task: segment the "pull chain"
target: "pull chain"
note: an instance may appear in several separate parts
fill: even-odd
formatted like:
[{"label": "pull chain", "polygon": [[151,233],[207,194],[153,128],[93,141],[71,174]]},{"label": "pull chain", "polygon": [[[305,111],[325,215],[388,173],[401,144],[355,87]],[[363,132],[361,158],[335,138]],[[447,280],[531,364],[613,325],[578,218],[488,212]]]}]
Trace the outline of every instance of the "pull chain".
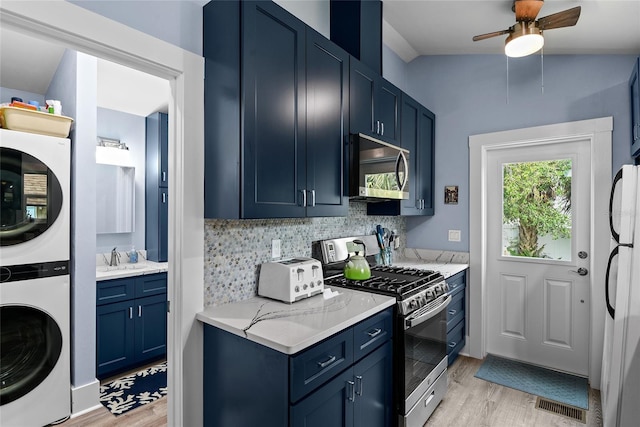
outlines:
[{"label": "pull chain", "polygon": [[544,46],[541,51],[541,93],[544,94],[544,59],[543,61],[544,55]]},{"label": "pull chain", "polygon": [[507,60],[507,67],[506,86],[506,103],[508,106],[509,102],[509,57],[505,55]]}]

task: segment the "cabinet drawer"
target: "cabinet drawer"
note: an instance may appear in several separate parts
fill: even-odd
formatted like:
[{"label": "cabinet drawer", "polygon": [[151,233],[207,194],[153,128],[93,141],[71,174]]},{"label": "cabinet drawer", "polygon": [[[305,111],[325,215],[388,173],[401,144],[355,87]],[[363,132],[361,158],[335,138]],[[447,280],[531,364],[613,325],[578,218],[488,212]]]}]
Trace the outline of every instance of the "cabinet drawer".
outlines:
[{"label": "cabinet drawer", "polygon": [[463,271],[458,273],[446,279],[446,283],[447,283],[449,287],[449,291],[452,295],[460,287],[464,287],[466,283],[466,270]]},{"label": "cabinet drawer", "polygon": [[464,346],[465,340],[464,321],[460,321],[447,335],[447,354],[449,355],[455,352],[456,353]]},{"label": "cabinet drawer", "polygon": [[149,275],[137,276],[135,283],[135,296],[136,298],[167,293],[167,273],[158,273]]},{"label": "cabinet drawer", "polygon": [[354,336],[354,360],[356,361],[377,348],[379,346],[392,338],[393,330],[393,308],[390,308],[354,326],[353,330]]},{"label": "cabinet drawer", "polygon": [[134,288],[135,278],[122,278],[118,279],[108,280],[97,282],[96,299],[97,305],[101,305],[128,300],[134,298]]},{"label": "cabinet drawer", "polygon": [[291,403],[295,402],[339,373],[353,363],[353,328],[349,329],[329,338],[323,342],[291,358],[290,363],[290,377]]},{"label": "cabinet drawer", "polygon": [[460,292],[456,292],[452,297],[452,301],[447,308],[447,330],[450,330],[456,325],[464,318],[465,314],[465,295],[464,291]]}]

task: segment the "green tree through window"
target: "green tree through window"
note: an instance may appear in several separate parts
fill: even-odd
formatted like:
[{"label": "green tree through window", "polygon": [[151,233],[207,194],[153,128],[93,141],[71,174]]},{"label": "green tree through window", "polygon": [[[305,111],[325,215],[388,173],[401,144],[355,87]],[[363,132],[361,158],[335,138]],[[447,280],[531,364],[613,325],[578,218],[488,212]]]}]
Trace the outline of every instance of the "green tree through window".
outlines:
[{"label": "green tree through window", "polygon": [[544,253],[545,244],[539,244],[539,236],[548,235],[555,239],[571,237],[571,176],[572,162],[568,159],[559,160],[503,164],[503,225],[518,226],[518,235],[507,248],[511,256],[536,257],[547,257]]}]

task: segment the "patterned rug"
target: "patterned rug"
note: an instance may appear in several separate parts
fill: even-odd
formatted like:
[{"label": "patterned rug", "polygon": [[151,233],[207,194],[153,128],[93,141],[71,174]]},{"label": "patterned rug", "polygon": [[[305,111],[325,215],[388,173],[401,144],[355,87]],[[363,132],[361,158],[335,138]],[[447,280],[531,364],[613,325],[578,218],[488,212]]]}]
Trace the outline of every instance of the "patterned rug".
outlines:
[{"label": "patterned rug", "polygon": [[100,402],[112,413],[117,416],[143,405],[150,403],[166,395],[167,393],[167,379],[166,372],[167,370],[166,361],[105,384],[100,387]]},{"label": "patterned rug", "polygon": [[475,375],[475,377],[534,395],[576,407],[588,410],[588,383],[586,378],[579,377],[512,360],[505,359],[489,354]]}]

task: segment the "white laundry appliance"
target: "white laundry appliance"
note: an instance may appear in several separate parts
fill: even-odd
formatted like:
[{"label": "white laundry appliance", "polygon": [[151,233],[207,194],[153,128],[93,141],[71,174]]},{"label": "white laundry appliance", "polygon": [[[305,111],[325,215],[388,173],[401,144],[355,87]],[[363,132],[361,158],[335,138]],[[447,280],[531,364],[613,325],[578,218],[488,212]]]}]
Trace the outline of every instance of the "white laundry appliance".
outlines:
[{"label": "white laundry appliance", "polygon": [[607,309],[605,327],[604,348],[602,370],[601,393],[604,427],[618,427],[637,426],[640,419],[640,199],[638,192],[640,185],[640,166],[624,165],[617,174],[612,185],[610,204],[611,250],[606,276],[605,297]]},{"label": "white laundry appliance", "polygon": [[69,274],[70,220],[70,140],[59,138],[0,129],[0,325],[0,425],[10,427],[43,426],[69,416],[71,411],[70,347],[70,278]]}]

